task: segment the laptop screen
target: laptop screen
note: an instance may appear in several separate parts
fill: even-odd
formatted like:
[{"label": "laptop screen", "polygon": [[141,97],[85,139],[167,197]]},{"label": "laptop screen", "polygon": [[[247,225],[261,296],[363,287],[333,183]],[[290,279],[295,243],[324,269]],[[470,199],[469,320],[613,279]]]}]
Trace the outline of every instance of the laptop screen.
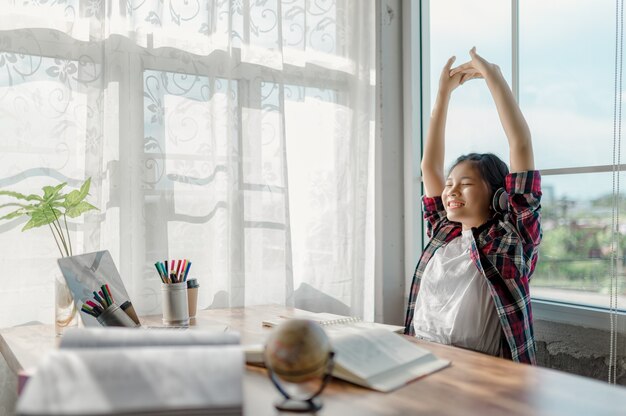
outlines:
[{"label": "laptop screen", "polygon": [[94,252],[61,258],[58,259],[58,264],[62,273],[73,296],[76,307],[79,312],[85,327],[99,327],[103,326],[96,320],[96,318],[81,310],[82,305],[88,300],[94,300],[94,290],[97,294],[103,284],[108,284],[113,300],[117,305],[121,305],[130,299],[117,268],[108,250]]}]

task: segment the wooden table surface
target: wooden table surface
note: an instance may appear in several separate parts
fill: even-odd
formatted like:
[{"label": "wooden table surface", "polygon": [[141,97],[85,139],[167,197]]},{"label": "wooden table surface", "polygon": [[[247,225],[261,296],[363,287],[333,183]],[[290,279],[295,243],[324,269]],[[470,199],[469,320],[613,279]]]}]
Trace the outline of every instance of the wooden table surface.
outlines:
[{"label": "wooden table surface", "polygon": [[[626,415],[626,388],[554,370],[515,363],[466,350],[422,341],[409,338],[420,345],[429,349],[437,355],[452,362],[450,367],[415,381],[391,393],[382,393],[369,390],[338,380],[333,380],[321,396],[324,406],[318,415],[485,415],[582,415],[587,416],[610,415]],[[52,325],[31,325],[0,330],[0,351],[15,372],[35,367],[46,351],[55,348],[58,342]],[[279,306],[259,306],[253,307],[199,311],[195,323],[199,327],[220,324],[224,324],[241,333],[242,344],[263,343],[271,329],[261,327],[262,320],[281,315],[290,315],[295,309]],[[244,411],[246,415],[268,415],[287,414],[276,411],[272,404],[279,396],[263,368],[248,365],[244,380]],[[159,323],[153,318],[142,322],[152,324]]]}]

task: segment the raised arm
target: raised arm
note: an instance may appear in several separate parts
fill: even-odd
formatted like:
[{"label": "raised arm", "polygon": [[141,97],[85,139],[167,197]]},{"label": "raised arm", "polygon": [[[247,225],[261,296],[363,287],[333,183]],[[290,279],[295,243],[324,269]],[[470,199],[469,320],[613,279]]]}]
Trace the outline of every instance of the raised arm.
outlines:
[{"label": "raised arm", "polygon": [[487,61],[478,54],[475,47],[470,50],[471,61],[451,70],[450,75],[465,74],[465,80],[476,78],[484,78],[494,100],[500,120],[508,140],[510,152],[510,164],[511,172],[518,172],[534,170],[534,158],[530,131],[525,119],[509,87],[498,66]]},{"label": "raised arm", "polygon": [[441,195],[445,185],[444,170],[445,144],[445,127],[447,116],[449,101],[453,90],[461,84],[464,74],[460,73],[453,76],[450,75],[451,67],[456,57],[451,57],[444,66],[440,78],[438,94],[433,108],[424,146],[423,154],[421,164],[422,174],[426,196],[432,197]]}]

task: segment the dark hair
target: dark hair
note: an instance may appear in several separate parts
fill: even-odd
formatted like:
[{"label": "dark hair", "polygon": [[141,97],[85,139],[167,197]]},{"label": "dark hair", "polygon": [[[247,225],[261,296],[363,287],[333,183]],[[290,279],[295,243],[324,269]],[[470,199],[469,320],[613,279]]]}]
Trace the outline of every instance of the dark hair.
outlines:
[{"label": "dark hair", "polygon": [[474,163],[478,168],[478,170],[482,178],[490,187],[492,194],[498,189],[505,186],[505,178],[509,171],[507,165],[497,156],[491,153],[468,153],[470,154],[463,155],[456,159],[449,171],[450,172],[460,163],[468,161]]}]

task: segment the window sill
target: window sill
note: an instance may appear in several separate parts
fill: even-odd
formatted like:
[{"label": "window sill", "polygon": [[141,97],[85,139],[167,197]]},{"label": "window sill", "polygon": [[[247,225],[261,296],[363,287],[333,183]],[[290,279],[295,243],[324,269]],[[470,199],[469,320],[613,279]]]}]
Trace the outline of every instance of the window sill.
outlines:
[{"label": "window sill", "polygon": [[[534,320],[541,320],[566,324],[583,327],[610,331],[610,311],[606,308],[592,307],[553,301],[542,299],[533,298],[531,302]],[[626,334],[626,311],[618,310],[615,322],[617,331]]]}]

